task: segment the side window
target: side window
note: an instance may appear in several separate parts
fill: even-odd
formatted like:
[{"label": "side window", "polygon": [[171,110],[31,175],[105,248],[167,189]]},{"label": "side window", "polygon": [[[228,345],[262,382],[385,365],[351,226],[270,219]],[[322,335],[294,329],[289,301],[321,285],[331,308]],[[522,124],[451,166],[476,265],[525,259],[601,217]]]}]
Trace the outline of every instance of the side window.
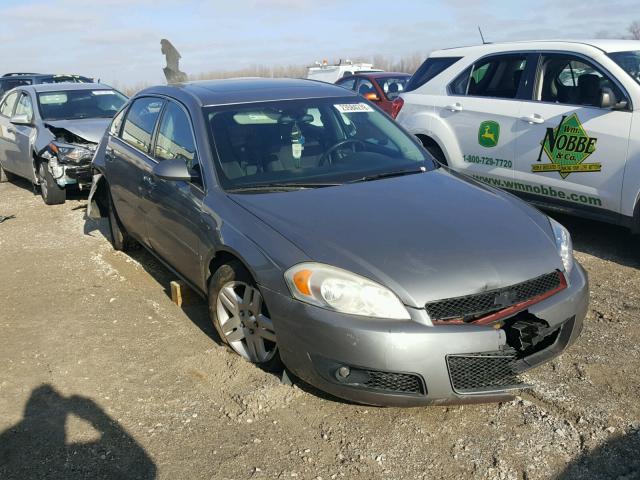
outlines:
[{"label": "side window", "polygon": [[0,114],[6,117],[11,117],[13,112],[14,107],[18,96],[18,92],[13,92],[7,96],[0,107]]},{"label": "side window", "polygon": [[498,55],[483,59],[475,64],[472,68],[467,90],[467,95],[476,96],[511,99],[516,97],[526,65],[527,60],[525,55]]},{"label": "side window", "polygon": [[164,101],[158,98],[144,97],[134,101],[128,111],[121,136],[122,140],[145,153],[149,153],[154,129]]},{"label": "side window", "polygon": [[159,129],[155,147],[154,157],[160,161],[174,159],[180,159],[185,161],[190,169],[194,168],[197,164],[196,151],[193,133],[190,120],[188,116],[183,109],[173,102],[169,102],[163,114]]},{"label": "side window", "polygon": [[[432,58],[428,58],[418,69],[410,79],[406,87],[407,91],[415,90],[425,84],[448,68],[462,58],[460,57],[434,57]],[[466,84],[465,86],[465,92],[466,90]]]},{"label": "side window", "polygon": [[368,93],[372,93],[376,94],[376,91],[372,83],[372,82],[367,79],[360,79],[358,85],[358,94],[362,95],[363,96]]},{"label": "side window", "polygon": [[563,54],[547,54],[542,57],[541,79],[536,99],[541,101],[555,103],[588,106],[599,106],[603,88],[610,89],[615,95],[618,101],[625,100],[623,93],[617,85],[602,71],[579,57]]},{"label": "side window", "polygon": [[20,98],[17,104],[14,115],[26,115],[29,121],[33,121],[33,111],[31,99],[27,93],[23,93]]},{"label": "side window", "polygon": [[343,80],[337,82],[337,85],[348,89],[355,90],[356,77],[351,77],[351,78]]},{"label": "side window", "polygon": [[114,136],[119,136],[119,135],[126,110],[127,109],[124,109],[118,113],[114,118],[109,129],[109,133]]},{"label": "side window", "polygon": [[466,95],[468,87],[472,69],[474,67],[469,67],[454,80],[449,86],[449,93],[453,95],[457,95],[462,96]]}]

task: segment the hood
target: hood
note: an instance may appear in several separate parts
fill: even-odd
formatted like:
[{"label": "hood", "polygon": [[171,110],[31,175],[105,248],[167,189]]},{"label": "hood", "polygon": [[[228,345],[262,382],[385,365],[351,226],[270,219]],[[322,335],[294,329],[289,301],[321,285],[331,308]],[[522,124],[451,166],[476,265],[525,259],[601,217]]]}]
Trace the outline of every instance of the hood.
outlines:
[{"label": "hood", "polygon": [[390,288],[408,305],[421,308],[429,301],[475,293],[518,283],[563,268],[550,227],[544,215],[533,209],[523,208],[522,202],[480,185],[468,182],[442,169],[426,173],[339,186],[280,193],[252,194],[234,194],[231,198],[290,240],[315,261],[337,266],[372,279]]},{"label": "hood", "polygon": [[88,118],[86,119],[64,120],[45,121],[45,125],[53,127],[57,129],[64,129],[85,140],[92,143],[98,143],[101,139],[112,120],[111,118]]}]

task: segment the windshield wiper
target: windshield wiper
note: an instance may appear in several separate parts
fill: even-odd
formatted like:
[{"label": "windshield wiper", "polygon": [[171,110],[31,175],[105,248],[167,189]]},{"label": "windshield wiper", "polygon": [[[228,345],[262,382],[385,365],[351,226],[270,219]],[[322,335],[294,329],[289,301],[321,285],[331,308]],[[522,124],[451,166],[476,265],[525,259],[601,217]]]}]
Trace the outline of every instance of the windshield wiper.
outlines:
[{"label": "windshield wiper", "polygon": [[235,193],[251,192],[270,191],[294,191],[304,189],[308,189],[342,185],[339,183],[274,183],[272,184],[260,184],[236,187],[227,189],[228,192]]},{"label": "windshield wiper", "polygon": [[428,170],[424,167],[423,167],[387,172],[369,175],[351,180],[345,183],[356,183],[388,178],[403,176],[407,175],[423,173]]}]

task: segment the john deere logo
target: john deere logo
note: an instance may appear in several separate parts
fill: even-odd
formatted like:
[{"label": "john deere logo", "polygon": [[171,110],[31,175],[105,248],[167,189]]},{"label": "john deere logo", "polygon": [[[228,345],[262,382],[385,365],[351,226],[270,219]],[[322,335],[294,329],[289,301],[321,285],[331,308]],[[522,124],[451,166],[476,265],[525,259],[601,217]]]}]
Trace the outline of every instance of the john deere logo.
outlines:
[{"label": "john deere logo", "polygon": [[481,146],[488,148],[494,147],[498,144],[500,131],[500,127],[498,123],[494,121],[485,121],[480,124],[478,135],[478,141]]},{"label": "john deere logo", "polygon": [[552,163],[537,163],[532,166],[532,172],[559,172],[562,178],[566,178],[570,173],[579,172],[601,172],[601,163],[583,163],[596,149],[597,138],[589,136],[584,129],[576,113],[569,116],[563,116],[557,128],[547,128],[544,139],[542,140],[537,162],[541,162],[543,151]]}]

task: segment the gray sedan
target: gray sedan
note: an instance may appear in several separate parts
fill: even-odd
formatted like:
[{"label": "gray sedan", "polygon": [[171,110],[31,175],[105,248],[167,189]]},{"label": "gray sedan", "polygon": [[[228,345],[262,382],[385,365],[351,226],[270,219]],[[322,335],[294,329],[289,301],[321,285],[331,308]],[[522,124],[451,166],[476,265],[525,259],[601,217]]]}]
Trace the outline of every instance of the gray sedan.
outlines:
[{"label": "gray sedan", "polygon": [[477,183],[438,166],[417,141],[372,104],[338,86],[303,80],[241,79],[153,87],[140,92],[118,114],[102,140],[93,161],[95,173],[91,197],[92,213],[109,217],[113,247],[123,251],[139,242],[208,300],[211,318],[222,340],[245,359],[269,370],[284,365],[296,376],[336,396],[368,404],[404,405],[505,400],[510,390],[524,387],[517,374],[558,355],[578,337],[588,305],[588,277],[573,257],[570,235],[564,227],[511,195]]}]

